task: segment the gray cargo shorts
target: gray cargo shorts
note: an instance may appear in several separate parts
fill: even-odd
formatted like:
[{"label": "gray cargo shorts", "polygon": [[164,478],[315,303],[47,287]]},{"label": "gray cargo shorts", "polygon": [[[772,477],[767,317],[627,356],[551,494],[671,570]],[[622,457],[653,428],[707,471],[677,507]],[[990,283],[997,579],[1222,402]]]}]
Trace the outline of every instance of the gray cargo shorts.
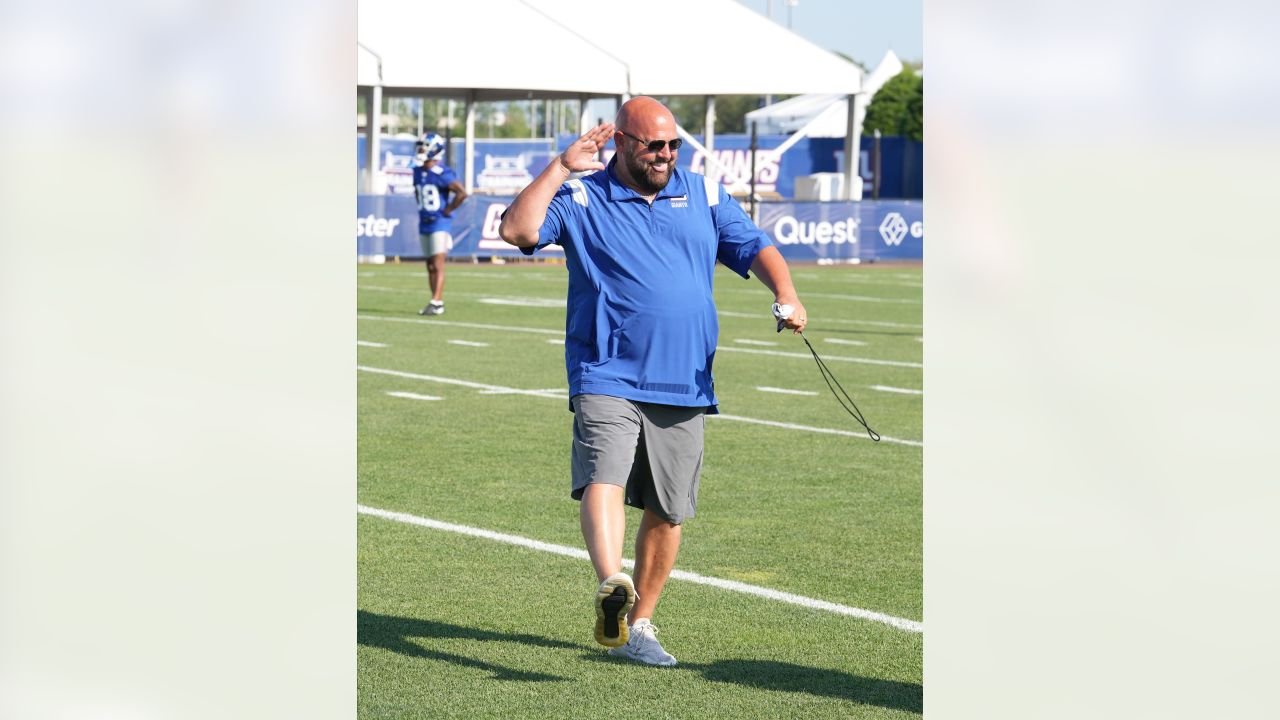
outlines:
[{"label": "gray cargo shorts", "polygon": [[579,501],[589,483],[605,483],[624,487],[625,504],[654,512],[669,522],[678,524],[695,515],[703,453],[705,408],[643,403],[605,395],[579,394],[570,399],[574,414],[572,453],[572,497]]}]

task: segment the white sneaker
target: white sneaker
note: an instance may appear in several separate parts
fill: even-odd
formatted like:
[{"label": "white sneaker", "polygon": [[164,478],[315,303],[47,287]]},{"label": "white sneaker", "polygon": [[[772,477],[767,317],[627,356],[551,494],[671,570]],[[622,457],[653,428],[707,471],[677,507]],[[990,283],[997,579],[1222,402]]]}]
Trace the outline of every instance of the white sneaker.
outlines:
[{"label": "white sneaker", "polygon": [[432,300],[430,303],[419,311],[419,315],[438,315],[443,314],[445,310],[443,302]]},{"label": "white sneaker", "polygon": [[652,623],[642,618],[635,625],[629,626],[630,639],[625,645],[609,649],[608,654],[646,664],[668,667],[678,664],[675,658],[663,649],[656,637],[657,629]]}]

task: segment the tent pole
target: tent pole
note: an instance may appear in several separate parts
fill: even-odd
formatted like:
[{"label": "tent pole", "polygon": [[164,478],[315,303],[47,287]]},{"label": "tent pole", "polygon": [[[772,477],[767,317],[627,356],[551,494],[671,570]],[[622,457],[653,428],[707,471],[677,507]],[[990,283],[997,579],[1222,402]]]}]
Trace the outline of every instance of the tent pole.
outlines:
[{"label": "tent pole", "polygon": [[862,199],[862,181],[858,171],[860,164],[860,136],[862,128],[858,119],[860,112],[864,112],[866,105],[866,94],[861,92],[848,95],[848,110],[844,151],[845,162],[843,183],[844,199],[857,201]]},{"label": "tent pole", "polygon": [[588,110],[588,97],[584,95],[578,97],[579,103],[579,124],[578,135],[585,134],[591,127],[590,116]]},{"label": "tent pole", "polygon": [[716,96],[708,94],[705,98],[704,131],[704,145],[708,153],[714,150],[714,140],[716,113],[715,109],[716,101]]},{"label": "tent pole", "polygon": [[380,138],[382,95],[382,85],[374,85],[371,89],[370,101],[367,110],[368,125],[367,134],[367,143],[370,154],[370,161],[369,165],[370,177],[368,192],[372,194],[381,194],[385,189],[382,181],[381,162]]},{"label": "tent pole", "polygon": [[470,195],[474,190],[474,178],[475,174],[474,161],[474,145],[476,109],[475,91],[469,91],[467,96],[464,110],[465,120],[464,165],[464,188]]}]

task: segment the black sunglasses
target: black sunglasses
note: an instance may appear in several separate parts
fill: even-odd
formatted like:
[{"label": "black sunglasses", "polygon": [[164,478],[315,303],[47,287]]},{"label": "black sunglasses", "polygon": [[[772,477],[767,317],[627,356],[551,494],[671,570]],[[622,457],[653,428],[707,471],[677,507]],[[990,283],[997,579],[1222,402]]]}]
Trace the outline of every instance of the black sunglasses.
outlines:
[{"label": "black sunglasses", "polygon": [[678,138],[667,141],[659,140],[646,141],[619,129],[618,132],[627,137],[645,146],[648,151],[656,153],[661,151],[664,147],[668,146],[672,152],[677,151],[683,145],[683,140]]}]

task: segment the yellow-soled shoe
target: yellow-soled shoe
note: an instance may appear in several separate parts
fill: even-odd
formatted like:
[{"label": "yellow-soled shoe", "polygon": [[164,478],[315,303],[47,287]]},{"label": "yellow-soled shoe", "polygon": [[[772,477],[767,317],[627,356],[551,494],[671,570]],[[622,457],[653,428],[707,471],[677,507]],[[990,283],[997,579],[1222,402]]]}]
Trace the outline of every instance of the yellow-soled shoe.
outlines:
[{"label": "yellow-soled shoe", "polygon": [[626,644],[628,640],[628,627],[625,618],[636,601],[636,594],[631,577],[621,572],[610,576],[600,583],[596,593],[595,602],[596,615],[595,638],[598,643],[607,647],[618,647]]}]

